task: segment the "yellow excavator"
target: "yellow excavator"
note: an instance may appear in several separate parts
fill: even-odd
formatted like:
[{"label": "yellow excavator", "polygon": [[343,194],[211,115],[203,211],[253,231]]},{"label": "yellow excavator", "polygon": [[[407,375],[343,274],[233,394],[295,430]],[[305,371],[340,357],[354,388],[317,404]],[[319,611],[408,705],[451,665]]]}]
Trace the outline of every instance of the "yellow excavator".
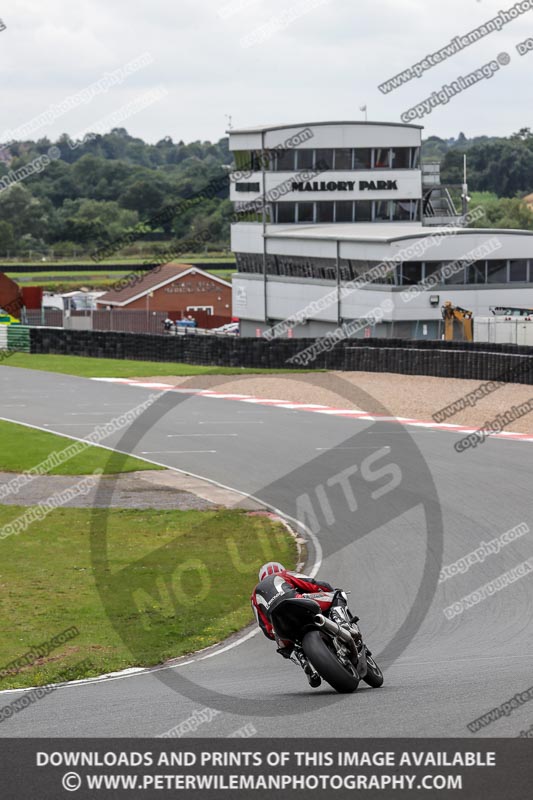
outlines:
[{"label": "yellow excavator", "polygon": [[[455,339],[466,341],[473,341],[473,312],[454,305],[451,301],[446,301],[441,309],[443,319],[445,324],[444,337],[445,341],[452,341]],[[459,328],[461,335],[456,337],[455,334],[456,328]]]}]

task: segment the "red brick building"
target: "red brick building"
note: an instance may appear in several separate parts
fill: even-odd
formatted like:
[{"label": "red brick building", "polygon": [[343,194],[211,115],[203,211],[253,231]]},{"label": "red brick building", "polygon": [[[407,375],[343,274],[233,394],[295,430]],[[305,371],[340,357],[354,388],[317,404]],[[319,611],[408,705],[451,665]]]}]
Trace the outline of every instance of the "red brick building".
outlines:
[{"label": "red brick building", "polygon": [[177,319],[190,314],[194,317],[196,312],[205,312],[202,317],[206,315],[231,319],[231,301],[232,291],[230,283],[193,265],[169,263],[155,268],[143,275],[128,279],[128,275],[123,279],[124,289],[118,286],[98,299],[97,304],[100,309],[110,308],[115,309],[158,311],[166,312],[171,319]]}]

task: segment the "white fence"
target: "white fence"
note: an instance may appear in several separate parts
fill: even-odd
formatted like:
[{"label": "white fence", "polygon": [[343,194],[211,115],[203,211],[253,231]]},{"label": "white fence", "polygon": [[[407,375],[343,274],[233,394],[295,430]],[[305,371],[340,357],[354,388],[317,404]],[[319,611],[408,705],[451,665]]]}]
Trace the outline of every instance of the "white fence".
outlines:
[{"label": "white fence", "polygon": [[528,317],[476,317],[474,320],[474,341],[503,344],[511,344],[533,346],[533,315]]}]

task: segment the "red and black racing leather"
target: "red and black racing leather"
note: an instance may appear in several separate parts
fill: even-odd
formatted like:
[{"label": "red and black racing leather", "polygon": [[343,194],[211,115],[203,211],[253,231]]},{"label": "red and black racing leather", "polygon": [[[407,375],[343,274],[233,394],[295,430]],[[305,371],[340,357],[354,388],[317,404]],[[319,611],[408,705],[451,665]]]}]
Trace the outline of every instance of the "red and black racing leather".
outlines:
[{"label": "red and black racing leather", "polygon": [[[268,576],[256,586],[251,597],[251,603],[258,623],[265,636],[272,640],[276,639],[268,610],[268,606],[272,598],[283,592],[293,597],[308,596],[319,604],[322,611],[328,611],[333,598],[334,589],[329,583],[285,570],[275,575]],[[277,584],[273,582],[278,578]],[[282,584],[278,579],[282,578]]]}]

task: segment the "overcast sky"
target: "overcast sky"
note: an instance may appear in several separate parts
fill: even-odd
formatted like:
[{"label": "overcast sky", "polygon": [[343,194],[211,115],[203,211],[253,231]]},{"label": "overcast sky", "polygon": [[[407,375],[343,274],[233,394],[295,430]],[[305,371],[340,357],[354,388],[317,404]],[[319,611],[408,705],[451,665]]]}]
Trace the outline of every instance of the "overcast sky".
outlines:
[{"label": "overcast sky", "polygon": [[[369,121],[400,121],[401,114],[459,76],[464,76],[505,52],[512,60],[492,77],[465,91],[418,122],[426,127],[424,135],[455,136],[462,130],[467,135],[507,135],[525,126],[533,127],[533,51],[520,57],[515,46],[533,34],[532,10],[388,95],[379,92],[378,85],[461,35],[514,5],[514,0],[219,0],[48,0],[5,0],[1,6],[0,56],[2,73],[1,130],[13,130],[146,52],[151,62],[108,90],[54,118],[32,137],[80,134],[94,129],[97,122],[134,101],[146,106],[119,124],[151,143],[169,135],[175,140],[217,140],[225,134],[229,114],[234,126],[341,119],[365,119],[360,107],[367,104]],[[264,25],[279,27],[269,35]]]}]

